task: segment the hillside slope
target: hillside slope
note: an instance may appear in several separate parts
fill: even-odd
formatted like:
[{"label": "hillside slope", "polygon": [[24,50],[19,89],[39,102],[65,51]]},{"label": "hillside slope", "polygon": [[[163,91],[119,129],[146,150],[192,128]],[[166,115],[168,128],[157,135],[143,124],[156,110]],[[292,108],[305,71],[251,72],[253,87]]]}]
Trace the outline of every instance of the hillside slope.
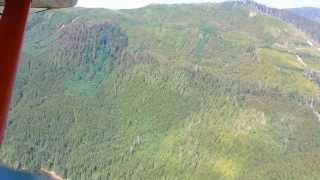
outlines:
[{"label": "hillside slope", "polygon": [[247,180],[268,179],[320,179],[320,142],[319,87],[320,53],[318,43],[310,44],[310,39],[292,26],[276,19],[256,12],[238,3],[229,2],[218,4],[163,5],[153,5],[138,9],[115,11],[100,9],[85,9],[81,8],[49,11],[43,14],[33,15],[30,19],[24,48],[5,140],[0,152],[0,161],[17,168],[43,168],[53,170],[63,177],[74,180],[83,179],[239,179]]}]

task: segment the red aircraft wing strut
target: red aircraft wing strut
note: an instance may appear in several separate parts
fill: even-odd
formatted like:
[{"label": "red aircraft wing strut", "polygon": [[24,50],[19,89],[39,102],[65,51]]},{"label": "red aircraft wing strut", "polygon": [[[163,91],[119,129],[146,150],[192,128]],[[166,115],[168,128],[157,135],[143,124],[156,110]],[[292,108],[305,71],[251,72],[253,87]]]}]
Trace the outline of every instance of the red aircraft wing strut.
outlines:
[{"label": "red aircraft wing strut", "polygon": [[7,114],[8,114],[15,79],[20,53],[22,46],[24,32],[28,15],[32,0],[6,0],[4,9],[3,14],[0,20],[0,145],[4,137],[4,132],[6,125]]}]

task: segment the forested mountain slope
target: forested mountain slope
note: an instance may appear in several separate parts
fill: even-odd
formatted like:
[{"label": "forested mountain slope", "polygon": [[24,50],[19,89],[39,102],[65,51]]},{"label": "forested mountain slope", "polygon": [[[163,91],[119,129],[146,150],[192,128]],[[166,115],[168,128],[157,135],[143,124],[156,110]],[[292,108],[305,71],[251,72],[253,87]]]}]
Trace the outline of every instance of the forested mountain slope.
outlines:
[{"label": "forested mountain slope", "polygon": [[5,140],[0,152],[0,161],[17,168],[43,168],[53,170],[63,177],[74,180],[103,179],[238,179],[248,180],[295,179],[320,179],[320,142],[319,87],[320,53],[318,44],[292,26],[272,17],[264,15],[238,3],[229,2],[216,4],[153,5],[138,9],[115,11],[100,9],[85,9],[81,8],[49,11],[45,13],[32,15],[29,21],[26,38]]},{"label": "forested mountain slope", "polygon": [[[238,3],[242,4],[245,6],[258,12],[278,18],[293,25],[300,30],[304,32],[309,36],[315,40],[319,42],[320,42],[320,36],[319,34],[320,24],[315,17],[317,12],[313,10],[308,11],[308,14],[302,12],[294,9],[283,9],[271,8],[264,5],[251,0],[239,0]],[[312,15],[312,13],[316,13]],[[303,9],[302,7],[301,10]]]},{"label": "forested mountain slope", "polygon": [[292,12],[300,15],[312,20],[316,21],[320,23],[320,8],[306,7],[302,8],[287,9]]}]

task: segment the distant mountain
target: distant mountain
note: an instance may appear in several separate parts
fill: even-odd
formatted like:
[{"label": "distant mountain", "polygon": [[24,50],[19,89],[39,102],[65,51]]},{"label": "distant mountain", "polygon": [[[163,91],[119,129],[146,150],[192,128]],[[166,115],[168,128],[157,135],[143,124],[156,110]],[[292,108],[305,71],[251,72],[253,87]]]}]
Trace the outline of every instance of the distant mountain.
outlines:
[{"label": "distant mountain", "polygon": [[271,8],[261,4],[255,2],[251,0],[240,0],[238,2],[258,12],[278,18],[293,25],[300,30],[304,32],[317,41],[320,42],[320,32],[319,34],[320,24],[315,20],[318,20],[318,11],[314,9],[311,13],[306,13],[307,9],[298,11],[299,10],[291,10],[281,9]]},{"label": "distant mountain", "polygon": [[[143,8],[128,10],[87,9],[83,8],[52,10],[31,15],[28,26],[4,143],[0,151],[0,163],[22,169],[43,169],[56,172],[62,178],[75,180],[106,180],[110,179],[147,180],[159,179],[196,180],[271,180],[278,179],[291,180],[320,179],[320,75],[320,45],[293,25],[301,28],[306,18],[256,4],[249,6],[236,1],[214,4],[151,5]],[[306,27],[312,22],[307,19]]]},{"label": "distant mountain", "polygon": [[288,11],[290,11],[296,14],[298,14],[311,20],[316,21],[320,23],[320,8],[306,7],[304,8],[300,8],[288,9]]}]

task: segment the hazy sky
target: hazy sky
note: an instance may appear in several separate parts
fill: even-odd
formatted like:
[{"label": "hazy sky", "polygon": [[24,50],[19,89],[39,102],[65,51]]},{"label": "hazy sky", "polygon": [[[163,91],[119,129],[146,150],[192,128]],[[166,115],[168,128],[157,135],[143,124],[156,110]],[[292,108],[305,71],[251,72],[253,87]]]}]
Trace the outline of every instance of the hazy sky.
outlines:
[{"label": "hazy sky", "polygon": [[[87,7],[101,7],[113,9],[127,9],[141,7],[149,4],[156,3],[191,3],[212,2],[220,2],[224,0],[77,0],[79,1],[78,6]],[[273,7],[284,8],[298,7],[305,6],[320,7],[320,0],[256,0],[256,1]]]}]

